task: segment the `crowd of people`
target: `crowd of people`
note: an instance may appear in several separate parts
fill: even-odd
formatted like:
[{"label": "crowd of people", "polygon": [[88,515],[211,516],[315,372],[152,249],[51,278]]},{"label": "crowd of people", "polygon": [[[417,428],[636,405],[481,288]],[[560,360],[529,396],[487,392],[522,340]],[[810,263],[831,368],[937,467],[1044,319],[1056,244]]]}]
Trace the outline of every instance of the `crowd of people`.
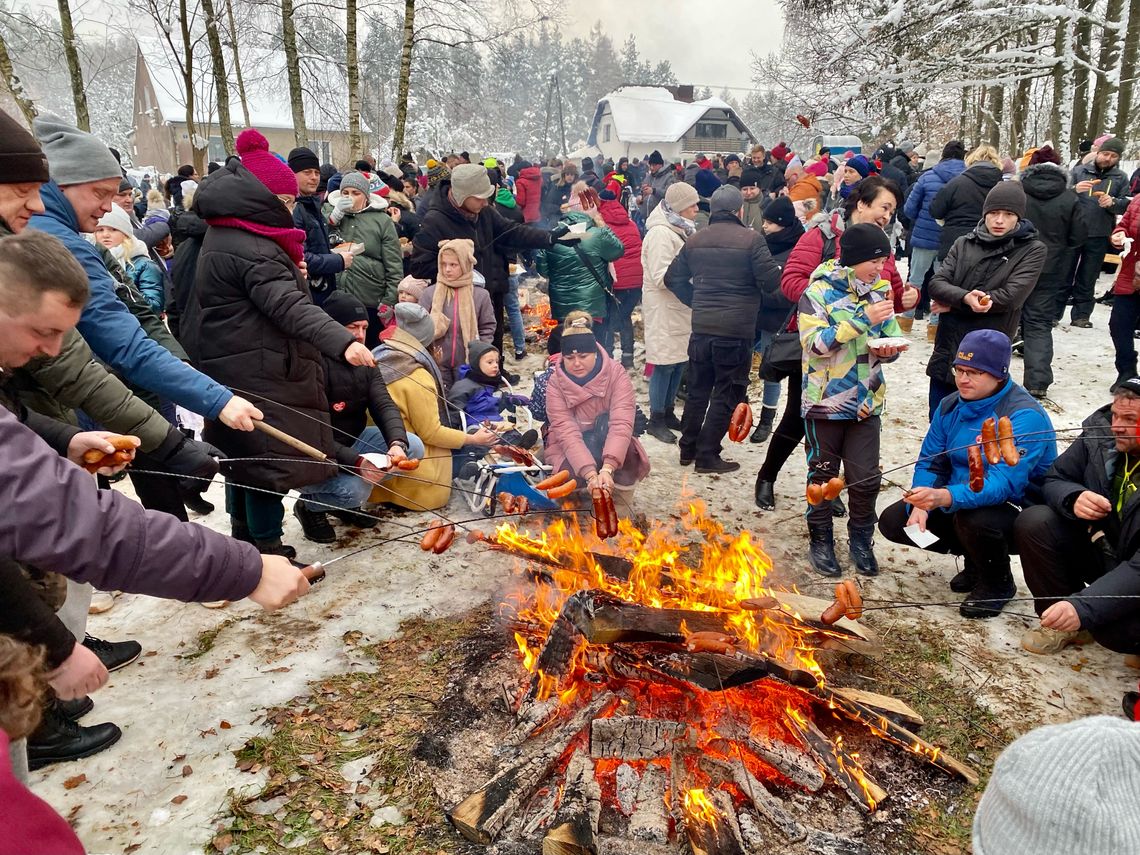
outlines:
[{"label": "crowd of people", "polygon": [[[287,494],[306,541],[334,543],[337,526],[374,527],[377,509],[435,511],[469,488],[489,448],[504,444],[570,472],[578,490],[619,493],[629,504],[656,455],[672,452],[697,475],[729,476],[741,467],[723,454],[730,423],[756,378],[762,391],[752,444],[769,443],[753,489],[758,508],[775,510],[778,475],[799,446],[806,452],[805,514],[812,570],[841,577],[833,520],[846,517],[851,570],[879,574],[874,537],[964,558],[950,582],[964,619],[994,618],[1017,593],[1010,556],[1019,555],[1040,622],[1021,642],[1040,655],[1094,640],[1140,666],[1140,392],[1134,336],[1140,321],[1140,281],[1131,247],[1140,230],[1140,193],[1119,168],[1124,141],[1103,136],[1066,167],[1049,144],[1011,160],[989,146],[885,144],[876,152],[793,152],[784,144],[670,164],[656,151],[632,160],[473,162],[467,153],[424,162],[363,159],[342,170],[303,147],[276,154],[255,128],[241,132],[232,158],[136,186],[98,138],[47,115],[28,130],[0,113],[0,443],[13,501],[0,530],[0,561],[9,591],[0,632],[41,650],[32,658],[0,637],[0,659],[42,674],[49,692],[3,722],[15,773],[104,751],[121,736],[116,724],[78,725],[108,673],[141,655],[137,641],[105,641],[85,633],[97,588],[217,604],[246,597],[273,610],[308,590],[297,546],[283,542]],[[1102,384],[1113,395],[1060,455],[1047,406],[1054,379],[1052,333],[1071,304],[1070,325],[1088,328],[1105,255],[1124,255],[1110,295],[1116,375]],[[905,496],[879,512],[881,418],[887,405],[886,365],[905,354],[915,319],[925,319],[934,350],[926,366],[929,425]],[[528,395],[505,358],[524,359],[535,339],[521,320],[520,287],[546,292],[555,323]],[[1009,419],[1016,453],[978,465],[974,452],[987,420]],[[213,508],[203,489],[222,473],[230,536],[188,522]],[[320,462],[263,428],[267,425],[326,455]],[[109,488],[126,470],[138,503]],[[79,464],[118,451],[90,477]],[[1024,383],[1010,376],[1014,351],[1023,355]],[[634,387],[637,370],[649,377],[645,400]],[[116,433],[134,438],[124,451],[108,442]],[[1130,692],[1124,710],[1135,720],[1139,696]],[[843,495],[822,496],[840,478]]]}]

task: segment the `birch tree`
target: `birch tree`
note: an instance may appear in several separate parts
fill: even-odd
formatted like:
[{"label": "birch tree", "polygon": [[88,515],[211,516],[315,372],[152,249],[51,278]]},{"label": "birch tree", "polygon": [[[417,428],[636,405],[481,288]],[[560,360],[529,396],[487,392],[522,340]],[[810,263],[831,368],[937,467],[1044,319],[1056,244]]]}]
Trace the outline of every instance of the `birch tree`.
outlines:
[{"label": "birch tree", "polygon": [[36,107],[32,101],[27,95],[12,63],[7,44],[2,31],[0,31],[0,76],[3,80],[4,85],[21,111],[29,128],[37,115]]},{"label": "birch tree", "polygon": [[91,128],[82,69],[76,44],[76,39],[69,0],[57,0],[64,54],[70,81],[77,128],[89,132]]},{"label": "birch tree", "polygon": [[1136,82],[1138,54],[1140,54],[1140,0],[1130,0],[1127,23],[1120,68],[1120,74],[1114,135],[1126,140],[1132,118],[1135,112],[1133,97]]},{"label": "birch tree", "polygon": [[248,128],[251,124],[248,102],[242,71],[242,66],[239,55],[238,44],[238,38],[233,9],[234,0],[226,0],[228,23],[228,34],[232,57],[232,65],[234,69],[240,102],[243,114],[244,126]]},{"label": "birch tree", "polygon": [[359,68],[357,34],[357,0],[346,0],[346,72],[348,92],[349,153],[351,158],[358,159],[363,153],[363,143],[361,133],[361,105],[359,91]]},{"label": "birch tree", "polygon": [[296,146],[302,147],[309,145],[304,105],[304,93],[301,83],[296,34],[294,22],[294,7],[293,0],[281,0],[280,6],[282,25],[282,43],[285,56],[286,70]]},{"label": "birch tree", "polygon": [[203,10],[205,17],[206,36],[209,49],[214,85],[219,130],[223,146],[228,156],[236,151],[233,128],[231,123],[228,78],[225,65],[217,17],[215,13],[214,0],[201,0]]}]

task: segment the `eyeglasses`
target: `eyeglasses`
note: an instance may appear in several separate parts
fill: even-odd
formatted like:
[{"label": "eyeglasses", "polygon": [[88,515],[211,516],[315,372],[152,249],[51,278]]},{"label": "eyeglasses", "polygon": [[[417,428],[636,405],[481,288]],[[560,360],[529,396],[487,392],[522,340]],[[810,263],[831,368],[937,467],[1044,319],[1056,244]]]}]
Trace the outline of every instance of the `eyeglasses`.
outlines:
[{"label": "eyeglasses", "polygon": [[973,379],[987,373],[980,370],[968,368],[961,366],[954,366],[952,369],[956,376],[962,377],[968,379]]}]

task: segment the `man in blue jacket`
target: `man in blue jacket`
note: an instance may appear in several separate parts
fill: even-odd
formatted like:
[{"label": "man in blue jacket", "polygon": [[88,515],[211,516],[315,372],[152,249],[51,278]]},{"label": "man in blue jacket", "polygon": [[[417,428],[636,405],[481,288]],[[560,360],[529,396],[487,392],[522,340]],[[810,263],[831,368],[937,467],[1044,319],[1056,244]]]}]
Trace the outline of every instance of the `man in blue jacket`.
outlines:
[{"label": "man in blue jacket", "polygon": [[[1001,330],[973,330],[963,338],[953,367],[958,392],[947,396],[937,408],[921,448],[910,491],[881,514],[878,527],[885,538],[899,544],[915,545],[903,528],[913,526],[937,536],[937,541],[925,547],[928,551],[965,556],[964,569],[949,582],[952,591],[969,594],[959,607],[964,618],[994,618],[1017,591],[1010,569],[1010,554],[1015,552],[1014,525],[1023,507],[1041,501],[1041,484],[1057,453],[1052,424],[1044,410],[1028,392],[1010,378],[1011,342]],[[975,493],[969,486],[968,446],[977,444],[985,419],[1009,417],[1022,452],[1020,462],[1012,467],[1003,462],[986,466],[983,490]]]},{"label": "man in blue jacket", "polygon": [[307,266],[311,292],[314,302],[320,305],[336,287],[336,275],[351,266],[354,256],[346,249],[330,250],[328,227],[321,210],[322,200],[318,193],[321,177],[319,160],[313,151],[303,146],[290,151],[286,161],[297,177],[299,192],[293,214],[294,221],[297,227],[305,232],[304,258]]},{"label": "man in blue jacket", "polygon": [[119,165],[106,146],[95,137],[48,115],[34,121],[33,131],[47,158],[52,180],[40,188],[45,211],[32,217],[29,226],[59,238],[88,274],[91,294],[76,327],[97,356],[132,382],[207,418],[217,419],[233,429],[253,430],[253,420],[262,418],[260,409],[173,356],[169,351],[148,337],[127,307],[116,296],[115,283],[95,248],[82,236],[95,230],[99,218],[110,210],[121,179]]}]

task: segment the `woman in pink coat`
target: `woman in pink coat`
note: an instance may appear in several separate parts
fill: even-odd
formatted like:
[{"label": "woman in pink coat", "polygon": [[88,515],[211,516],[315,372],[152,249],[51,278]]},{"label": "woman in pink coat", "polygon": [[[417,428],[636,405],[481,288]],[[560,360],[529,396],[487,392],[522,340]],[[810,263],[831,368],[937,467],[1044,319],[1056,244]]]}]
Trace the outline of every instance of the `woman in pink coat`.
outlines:
[{"label": "woman in pink coat", "polygon": [[592,319],[585,311],[569,312],[564,322],[561,344],[561,360],[551,375],[546,392],[547,430],[545,441],[545,459],[556,470],[567,469],[587,488],[599,487],[608,490],[630,491],[649,474],[650,464],[644,449],[634,435],[636,405],[632,385],[626,373],[598,344],[591,327]]}]

